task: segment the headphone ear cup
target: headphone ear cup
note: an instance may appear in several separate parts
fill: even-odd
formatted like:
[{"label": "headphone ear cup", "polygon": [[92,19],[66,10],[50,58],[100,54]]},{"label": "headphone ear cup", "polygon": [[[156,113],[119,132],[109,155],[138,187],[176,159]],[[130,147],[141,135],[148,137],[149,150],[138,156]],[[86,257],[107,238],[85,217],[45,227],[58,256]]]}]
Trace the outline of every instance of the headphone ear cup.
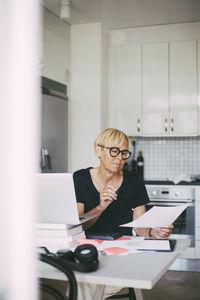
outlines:
[{"label": "headphone ear cup", "polygon": [[58,250],[57,255],[61,258],[66,259],[71,261],[75,261],[75,256],[73,251],[70,250],[66,252],[59,252]]},{"label": "headphone ear cup", "polygon": [[98,252],[95,246],[88,244],[83,244],[85,245],[81,245],[76,248],[74,254],[77,259],[82,263],[92,263],[93,261],[98,259]]},{"label": "headphone ear cup", "polygon": [[[98,257],[98,253],[97,249],[93,245],[87,244],[83,245],[81,245],[76,248],[75,252],[69,251],[65,252],[59,251],[57,253],[56,258],[65,268],[65,266],[70,268],[75,271],[84,272],[91,272],[97,270],[97,269],[99,265]],[[78,262],[75,261],[77,260]]]}]

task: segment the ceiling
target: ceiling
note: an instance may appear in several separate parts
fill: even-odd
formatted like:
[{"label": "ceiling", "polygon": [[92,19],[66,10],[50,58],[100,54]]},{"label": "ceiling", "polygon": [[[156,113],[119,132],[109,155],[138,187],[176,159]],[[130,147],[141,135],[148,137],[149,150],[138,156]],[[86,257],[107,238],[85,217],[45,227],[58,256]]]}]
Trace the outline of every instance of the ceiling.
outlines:
[{"label": "ceiling", "polygon": [[[79,24],[101,22],[107,29],[111,29],[133,27],[149,25],[176,23],[198,21],[200,21],[200,0],[71,0],[71,19],[67,23],[72,25]],[[60,0],[41,0],[42,5],[52,13],[59,17],[60,11]]]}]

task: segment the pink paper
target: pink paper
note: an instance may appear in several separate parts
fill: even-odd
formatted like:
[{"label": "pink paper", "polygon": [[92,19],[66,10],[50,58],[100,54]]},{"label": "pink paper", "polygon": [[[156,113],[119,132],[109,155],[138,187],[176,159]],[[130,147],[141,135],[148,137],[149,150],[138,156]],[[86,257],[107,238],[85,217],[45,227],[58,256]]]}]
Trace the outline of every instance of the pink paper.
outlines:
[{"label": "pink paper", "polygon": [[101,240],[97,240],[83,239],[78,239],[78,241],[80,244],[81,245],[88,244],[92,245],[96,247],[98,247],[99,244],[103,242]]},{"label": "pink paper", "polygon": [[110,248],[106,248],[102,250],[106,253],[107,253],[115,255],[119,255],[120,254],[129,252],[129,250],[124,248],[116,247],[112,247]]}]

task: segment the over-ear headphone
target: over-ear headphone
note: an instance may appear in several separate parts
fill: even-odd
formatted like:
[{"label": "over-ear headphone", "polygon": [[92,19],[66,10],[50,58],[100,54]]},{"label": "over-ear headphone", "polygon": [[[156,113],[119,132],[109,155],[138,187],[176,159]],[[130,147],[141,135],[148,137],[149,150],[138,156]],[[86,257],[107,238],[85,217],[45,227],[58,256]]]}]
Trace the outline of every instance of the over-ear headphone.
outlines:
[{"label": "over-ear headphone", "polygon": [[63,259],[63,263],[70,267],[73,270],[81,272],[90,272],[94,271],[98,268],[99,264],[98,256],[98,252],[95,246],[89,244],[85,244],[77,247],[74,252],[72,251],[62,252],[64,251],[58,251],[57,253],[58,257]]},{"label": "over-ear headphone", "polygon": [[73,270],[81,272],[91,272],[97,270],[98,266],[99,266],[98,253],[97,248],[94,246],[89,244],[85,244],[77,247],[74,252],[70,250],[66,251],[67,250],[61,250],[54,254],[45,249],[46,255],[49,256],[54,257],[56,261],[57,260],[64,266],[68,267]]}]

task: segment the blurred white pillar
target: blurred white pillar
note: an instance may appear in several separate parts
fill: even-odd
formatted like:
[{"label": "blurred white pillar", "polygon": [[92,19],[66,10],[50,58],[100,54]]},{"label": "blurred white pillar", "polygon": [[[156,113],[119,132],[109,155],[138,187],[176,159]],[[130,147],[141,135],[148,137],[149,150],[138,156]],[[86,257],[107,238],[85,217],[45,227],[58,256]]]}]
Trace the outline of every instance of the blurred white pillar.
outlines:
[{"label": "blurred white pillar", "polygon": [[0,203],[0,240],[1,244],[0,251],[0,299],[23,300],[27,300],[37,299],[35,258],[34,243],[35,194],[33,175],[37,171],[38,157],[38,119],[39,87],[38,64],[38,40],[37,40],[39,24],[39,5],[38,0],[0,0],[0,81],[1,85],[0,100]]}]

